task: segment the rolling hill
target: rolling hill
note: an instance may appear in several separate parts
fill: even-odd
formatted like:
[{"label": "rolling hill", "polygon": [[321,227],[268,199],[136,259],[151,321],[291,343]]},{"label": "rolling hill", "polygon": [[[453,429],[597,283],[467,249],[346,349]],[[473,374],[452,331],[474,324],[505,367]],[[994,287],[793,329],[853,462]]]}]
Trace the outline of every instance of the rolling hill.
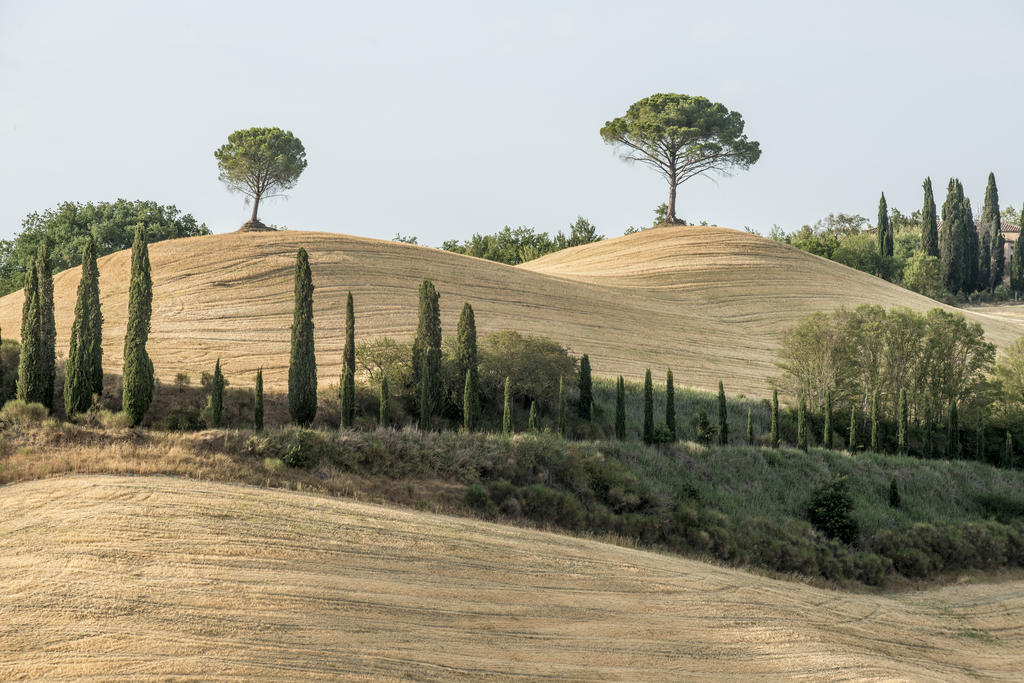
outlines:
[{"label": "rolling hill", "polygon": [[645,680],[766,677],[956,679],[1018,676],[1024,661],[1024,584],[1019,580],[885,596],[839,593],[679,558],[541,532],[295,493],[162,477],[84,476],[13,484],[0,490],[0,678],[166,679],[180,677],[269,679],[352,678],[480,679],[484,676]]},{"label": "rolling hill", "polygon": [[[150,351],[159,378],[170,382],[179,371],[196,378],[222,356],[227,377],[237,384],[248,383],[257,367],[264,366],[268,390],[286,387],[293,294],[294,252],[302,246],[310,253],[315,287],[316,342],[321,386],[335,383],[340,373],[346,291],[354,292],[359,340],[382,335],[410,339],[416,328],[418,284],[431,277],[440,292],[444,333],[452,335],[464,300],[473,304],[480,333],[510,328],[555,338],[576,353],[589,353],[595,373],[641,378],[645,368],[673,367],[679,383],[711,390],[721,378],[730,392],[762,397],[767,392],[766,377],[776,374],[773,358],[783,333],[804,314],[868,302],[924,310],[938,305],[931,300],[855,270],[752,234],[714,227],[659,228],[567,250],[515,267],[414,245],[321,232],[230,233],[162,242],[151,246],[154,298]],[[119,373],[126,321],[129,251],[100,259],[106,371]],[[75,269],[54,276],[58,353],[65,356],[80,270]],[[1024,332],[1024,324],[979,310],[966,314],[983,325],[989,339],[1003,346]],[[0,299],[0,330],[19,330],[23,295],[18,291]]]}]

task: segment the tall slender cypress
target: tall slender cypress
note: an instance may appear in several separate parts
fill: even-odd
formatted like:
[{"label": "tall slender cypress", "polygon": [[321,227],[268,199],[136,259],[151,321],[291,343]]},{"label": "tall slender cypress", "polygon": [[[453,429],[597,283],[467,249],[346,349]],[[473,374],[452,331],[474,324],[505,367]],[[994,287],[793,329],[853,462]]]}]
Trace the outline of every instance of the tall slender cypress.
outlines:
[{"label": "tall slender cypress", "polygon": [[510,436],[513,432],[512,409],[511,403],[510,378],[506,377],[504,385],[504,394],[503,417],[502,425],[503,427],[503,435]]},{"label": "tall slender cypress", "polygon": [[567,427],[566,420],[567,420],[566,409],[566,399],[564,389],[564,378],[560,376],[559,381],[558,400],[557,425],[559,434],[565,435]]},{"label": "tall slender cypress", "polygon": [[677,442],[677,427],[674,394],[674,380],[672,370],[668,369],[666,375],[666,425],[669,437],[672,443]]},{"label": "tall slender cypress", "polygon": [[907,455],[908,451],[908,431],[909,427],[908,420],[908,409],[905,389],[901,388],[899,392],[898,407],[898,452],[902,455]]},{"label": "tall slender cypress", "polygon": [[924,202],[922,210],[922,226],[921,249],[927,255],[940,257],[938,234],[938,230],[936,210],[931,179],[927,177],[924,182]]},{"label": "tall slender cypress", "polygon": [[381,379],[379,399],[379,427],[389,427],[391,422],[390,399],[390,394],[386,374]]},{"label": "tall slender cypress", "polygon": [[798,405],[797,428],[797,447],[806,452],[808,449],[808,440],[807,435],[805,399],[801,395]]},{"label": "tall slender cypress", "polygon": [[851,408],[849,428],[848,443],[848,450],[852,453],[857,451],[857,431],[856,406],[852,406]]},{"label": "tall slender cypress", "polygon": [[146,349],[150,327],[152,304],[152,284],[148,251],[144,229],[140,226],[136,228],[132,251],[131,279],[129,289],[128,318],[124,349],[122,408],[131,425],[138,425],[146,414],[152,400],[155,384],[153,364]]},{"label": "tall slender cypress", "polygon": [[882,192],[879,204],[878,213],[878,219],[876,239],[877,239],[879,253],[884,257],[889,257],[893,256],[894,246],[894,240],[885,197]]},{"label": "tall slender cypress", "polygon": [[[469,430],[474,429],[480,413],[480,402],[478,384],[478,358],[477,335],[475,324],[475,315],[471,305],[465,301],[457,326],[455,362],[458,377],[466,377],[469,372],[474,376],[471,382],[467,377],[467,384],[471,383],[473,388],[468,393],[464,390],[460,406],[463,410],[464,426]],[[467,413],[469,417],[467,423]]]},{"label": "tall slender cypress", "polygon": [[1005,239],[1001,231],[992,236],[991,257],[992,261],[990,269],[990,274],[991,280],[989,286],[991,291],[1002,284],[1005,276],[1006,246]]},{"label": "tall slender cypress", "polygon": [[880,446],[879,436],[878,407],[878,391],[876,390],[872,393],[871,410],[871,416],[870,449],[874,452],[879,452]]},{"label": "tall slender cypress", "polygon": [[988,178],[980,222],[979,234],[983,244],[982,255],[983,260],[980,265],[982,270],[982,277],[979,289],[992,289],[997,283],[993,280],[995,263],[999,254],[994,253],[998,248],[996,237],[1001,235],[1001,218],[999,206],[998,191],[994,175],[991,171]]},{"label": "tall slender cypress", "polygon": [[262,431],[264,427],[264,412],[263,377],[262,368],[258,368],[255,380],[254,401],[254,429],[258,432]]},{"label": "tall slender cypress", "polygon": [[431,419],[432,417],[430,388],[433,380],[432,375],[431,366],[425,353],[421,357],[421,367],[419,387],[419,427],[421,431],[429,431],[431,427]]},{"label": "tall slender cypress", "polygon": [[28,272],[24,292],[25,296],[22,313],[21,346],[19,360],[17,387],[17,398],[25,402],[42,403],[45,391],[45,380],[42,370],[42,339],[40,301],[37,272],[34,262]]},{"label": "tall slender cypress", "polygon": [[963,240],[964,263],[965,271],[963,292],[970,293],[979,289],[980,276],[979,275],[981,254],[980,253],[980,238],[971,207],[970,199],[963,195],[962,186],[960,190],[961,200],[961,214],[964,227]]},{"label": "tall slender cypress", "polygon": [[832,421],[832,394],[831,390],[826,390],[826,396],[823,435],[823,447],[830,450],[833,448]]},{"label": "tall slender cypress", "polygon": [[780,433],[779,414],[778,389],[773,389],[771,409],[771,431],[770,436],[772,448],[778,449],[780,446]]},{"label": "tall slender cypress", "polygon": [[615,430],[616,439],[625,440],[626,436],[625,390],[623,376],[617,377],[616,390]]},{"label": "tall slender cypress", "polygon": [[580,363],[578,383],[579,396],[578,407],[579,416],[584,419],[589,420],[591,416],[592,408],[592,388],[591,367],[588,354],[583,354]]},{"label": "tall slender cypress", "polygon": [[964,219],[962,186],[957,179],[950,179],[947,189],[947,196],[942,208],[942,224],[939,236],[940,256],[945,266],[947,290],[954,292],[968,291],[970,283],[966,264],[969,254],[965,252],[967,240],[967,227]]},{"label": "tall slender cypress", "polygon": [[350,428],[354,425],[355,407],[355,342],[354,304],[352,294],[350,290],[347,295],[346,310],[346,327],[345,342],[343,352],[343,369],[341,381],[341,425],[345,428]]},{"label": "tall slender cypress", "polygon": [[36,266],[39,292],[41,353],[40,360],[40,367],[43,379],[42,404],[52,411],[53,404],[56,364],[56,334],[54,314],[53,283],[52,268],[47,243],[43,240],[37,249]]},{"label": "tall slender cypress", "polygon": [[653,387],[651,370],[647,369],[645,374],[644,387],[644,411],[643,440],[645,444],[650,444],[654,443],[653,393]]},{"label": "tall slender cypress", "polygon": [[466,431],[471,432],[476,430],[479,423],[480,413],[480,409],[478,375],[474,367],[471,366],[466,369],[463,396],[463,426]]},{"label": "tall slender cypress", "polygon": [[720,445],[728,445],[729,441],[729,430],[727,416],[727,405],[726,398],[722,381],[720,379],[718,390],[718,433]]},{"label": "tall slender cypress", "polygon": [[947,451],[946,456],[950,459],[958,459],[961,454],[961,447],[957,404],[954,400],[951,404],[948,416],[947,431]]},{"label": "tall slender cypress", "polygon": [[291,419],[299,425],[310,425],[317,414],[317,372],[314,341],[313,298],[314,289],[308,255],[304,248],[300,248],[297,253],[295,270],[293,323],[291,331],[291,350],[289,370],[289,385],[288,396]]},{"label": "tall slender cypress", "polygon": [[745,435],[746,439],[746,443],[749,445],[753,445],[754,441],[753,427],[752,420],[752,409],[749,405],[748,410],[746,424],[746,431]]},{"label": "tall slender cypress", "polygon": [[220,428],[222,424],[224,389],[224,377],[221,368],[220,357],[216,362],[215,368],[211,384],[211,393],[209,399],[209,414],[213,428]]},{"label": "tall slender cypress", "polygon": [[[419,316],[417,332],[413,345],[413,381],[422,397],[425,392],[426,402],[421,401],[421,410],[427,410],[427,419],[440,409],[443,396],[443,390],[441,380],[441,355],[442,333],[440,318],[439,295],[431,280],[424,280],[419,287]],[[426,389],[419,385],[427,381]]]},{"label": "tall slender cypress", "polygon": [[93,394],[102,394],[102,318],[99,301],[98,276],[94,244],[90,237],[83,250],[81,278],[79,284],[70,344],[65,374],[64,392],[65,410],[68,417],[88,410],[92,403]]},{"label": "tall slender cypress", "polygon": [[1024,240],[1018,239],[1014,244],[1011,251],[1010,270],[1009,278],[1010,282],[1010,286],[1015,296],[1015,300],[1020,294],[1024,293]]}]

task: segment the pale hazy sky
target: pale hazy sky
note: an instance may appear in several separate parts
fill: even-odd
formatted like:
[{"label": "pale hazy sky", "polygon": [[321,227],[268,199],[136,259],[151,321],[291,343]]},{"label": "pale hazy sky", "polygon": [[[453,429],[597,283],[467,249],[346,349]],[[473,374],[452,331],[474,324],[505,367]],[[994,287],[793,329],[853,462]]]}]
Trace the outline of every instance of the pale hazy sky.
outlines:
[{"label": "pale hazy sky", "polygon": [[907,213],[920,206],[922,178],[932,175],[940,204],[948,177],[958,175],[977,206],[989,171],[995,171],[1003,203],[1024,204],[1024,2],[936,2],[476,2],[34,2],[0,1],[0,238],[14,234],[25,214],[71,200],[151,199],[190,212],[217,232],[235,230],[249,215],[240,198],[219,184],[213,152],[237,128],[275,125],[295,132],[307,149],[309,166],[289,198],[261,205],[261,219],[277,225],[389,238],[399,231],[431,244],[517,224],[558,231],[582,214],[610,236],[651,221],[653,208],[668,196],[665,182],[647,167],[625,165],[597,134],[603,123],[654,91],[706,96],[742,113],[764,154],[752,170],[716,182],[694,179],[679,191],[678,216],[766,232],[774,222],[789,230],[838,210],[875,217],[879,192]]}]

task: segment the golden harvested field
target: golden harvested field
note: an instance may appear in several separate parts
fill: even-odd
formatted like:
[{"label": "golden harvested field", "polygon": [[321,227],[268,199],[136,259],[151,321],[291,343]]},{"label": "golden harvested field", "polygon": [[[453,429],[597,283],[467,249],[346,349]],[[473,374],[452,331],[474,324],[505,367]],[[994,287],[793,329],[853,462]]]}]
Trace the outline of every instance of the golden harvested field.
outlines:
[{"label": "golden harvested field", "polygon": [[958,586],[891,596],[846,594],[770,579],[684,559],[529,530],[295,493],[160,477],[85,476],[14,484],[0,489],[0,679],[77,677],[142,679],[174,677],[288,679],[367,677],[474,680],[486,676],[644,680],[766,677],[961,679],[973,677],[1017,678],[1024,664],[1024,581]]},{"label": "golden harvested field", "polygon": [[[440,291],[444,332],[452,335],[464,300],[473,304],[480,333],[509,329],[553,337],[578,354],[589,353],[596,373],[641,379],[645,368],[673,367],[679,383],[712,390],[722,378],[730,392],[763,397],[767,392],[766,377],[776,374],[774,355],[783,333],[804,314],[868,302],[926,310],[936,302],[865,274],[752,234],[714,227],[657,228],[565,251],[516,267],[407,244],[321,232],[232,233],[164,242],[151,246],[154,298],[152,333],[149,347],[159,379],[170,382],[179,371],[196,378],[222,356],[227,377],[237,385],[249,384],[257,367],[264,366],[268,391],[286,387],[293,294],[294,255],[299,246],[309,250],[314,278],[316,339],[321,386],[336,382],[340,373],[346,291],[354,292],[359,340],[384,335],[410,340],[416,328],[418,282],[431,278]],[[100,260],[106,371],[119,373],[126,320],[129,254],[126,250]],[[59,353],[66,355],[80,269],[74,269],[55,276],[55,300]],[[1002,346],[1024,332],[1024,323],[978,310],[967,315],[983,324],[990,339]],[[19,291],[0,299],[0,328],[8,333],[19,329],[23,296]]]}]

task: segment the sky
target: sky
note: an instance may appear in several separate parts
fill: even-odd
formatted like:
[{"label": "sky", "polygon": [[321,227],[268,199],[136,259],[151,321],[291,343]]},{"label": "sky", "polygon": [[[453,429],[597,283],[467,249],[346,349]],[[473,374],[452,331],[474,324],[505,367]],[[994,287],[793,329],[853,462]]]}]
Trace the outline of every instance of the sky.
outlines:
[{"label": "sky", "polygon": [[648,167],[626,164],[599,136],[601,126],[650,93],[675,92],[706,97],[744,115],[748,137],[761,142],[760,162],[727,178],[690,180],[679,189],[678,217],[767,234],[774,223],[789,231],[839,211],[876,218],[879,194],[905,213],[921,207],[923,177],[932,176],[940,205],[948,178],[960,177],[977,210],[989,171],[996,173],[1002,204],[1024,205],[1024,2],[927,2],[462,2],[61,2],[0,0],[0,239],[14,236],[26,214],[70,202],[150,199],[192,214],[215,232],[235,231],[250,215],[242,197],[221,185],[213,153],[235,129],[273,125],[292,131],[306,147],[308,167],[288,197],[261,203],[260,217],[266,224],[390,239],[398,232],[430,245],[523,224],[552,233],[583,215],[609,237],[652,222],[654,208],[667,199],[667,183]]}]

